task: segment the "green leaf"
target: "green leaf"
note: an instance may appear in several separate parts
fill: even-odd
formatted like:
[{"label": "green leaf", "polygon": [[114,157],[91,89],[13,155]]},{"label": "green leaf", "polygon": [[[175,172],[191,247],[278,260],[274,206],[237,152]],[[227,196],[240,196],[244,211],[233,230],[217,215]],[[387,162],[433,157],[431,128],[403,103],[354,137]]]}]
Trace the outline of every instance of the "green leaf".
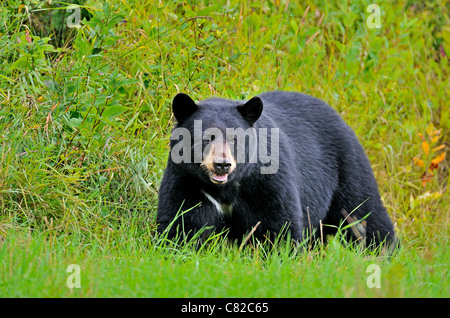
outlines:
[{"label": "green leaf", "polygon": [[291,20],[290,23],[290,25],[294,33],[296,33],[298,29],[298,26],[295,20]]},{"label": "green leaf", "polygon": [[30,54],[24,54],[11,65],[9,69],[10,72],[14,70],[23,66],[24,65],[26,65],[28,60],[31,56]]},{"label": "green leaf", "polygon": [[139,82],[139,80],[135,79],[126,79],[122,80],[115,85],[115,87],[117,87],[127,85],[134,84]]},{"label": "green leaf", "polygon": [[75,128],[79,128],[81,125],[83,121],[83,118],[71,118],[69,124],[71,127]]},{"label": "green leaf", "polygon": [[111,123],[114,121],[114,117],[120,115],[128,110],[129,108],[124,106],[116,105],[114,106],[110,106],[105,109],[102,115],[102,120],[105,120],[106,118],[106,122]]}]

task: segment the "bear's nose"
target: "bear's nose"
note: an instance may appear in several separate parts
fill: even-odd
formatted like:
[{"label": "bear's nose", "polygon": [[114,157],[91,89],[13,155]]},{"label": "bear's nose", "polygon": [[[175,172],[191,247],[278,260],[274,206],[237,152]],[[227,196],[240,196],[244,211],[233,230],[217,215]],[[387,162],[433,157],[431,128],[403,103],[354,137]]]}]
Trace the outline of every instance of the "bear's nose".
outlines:
[{"label": "bear's nose", "polygon": [[215,162],[214,164],[214,168],[217,173],[221,175],[228,173],[231,166],[231,163],[224,161],[226,162]]}]

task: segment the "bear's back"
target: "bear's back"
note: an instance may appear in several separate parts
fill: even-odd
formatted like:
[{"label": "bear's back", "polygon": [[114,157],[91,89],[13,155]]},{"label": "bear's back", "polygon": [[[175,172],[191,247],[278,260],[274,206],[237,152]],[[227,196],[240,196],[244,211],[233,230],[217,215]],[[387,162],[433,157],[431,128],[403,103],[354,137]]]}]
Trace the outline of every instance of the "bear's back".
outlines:
[{"label": "bear's back", "polygon": [[263,116],[271,119],[282,128],[286,125],[290,126],[295,125],[297,129],[299,124],[306,124],[307,126],[318,127],[321,132],[324,128],[331,129],[346,125],[336,111],[323,101],[319,99],[302,93],[282,91],[274,91],[258,95],[263,101],[264,107]]},{"label": "bear's back", "polygon": [[257,95],[263,100],[264,108],[261,118],[257,123],[260,127],[270,127],[279,128],[292,143],[296,145],[296,152],[301,156],[304,151],[311,152],[315,152],[313,148],[319,148],[322,150],[315,149],[323,155],[327,154],[332,157],[336,157],[336,152],[340,152],[348,146],[354,146],[359,143],[353,131],[333,108],[323,101],[317,98],[302,93],[281,91],[274,91]]}]

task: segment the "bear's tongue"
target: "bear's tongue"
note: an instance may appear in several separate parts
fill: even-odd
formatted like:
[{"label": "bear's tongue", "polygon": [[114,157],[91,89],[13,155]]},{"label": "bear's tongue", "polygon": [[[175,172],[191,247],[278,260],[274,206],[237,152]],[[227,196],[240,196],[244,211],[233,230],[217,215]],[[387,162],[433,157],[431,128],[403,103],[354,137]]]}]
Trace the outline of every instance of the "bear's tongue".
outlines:
[{"label": "bear's tongue", "polygon": [[214,174],[213,173],[213,178],[214,180],[219,182],[223,182],[227,180],[227,174],[222,175]]}]

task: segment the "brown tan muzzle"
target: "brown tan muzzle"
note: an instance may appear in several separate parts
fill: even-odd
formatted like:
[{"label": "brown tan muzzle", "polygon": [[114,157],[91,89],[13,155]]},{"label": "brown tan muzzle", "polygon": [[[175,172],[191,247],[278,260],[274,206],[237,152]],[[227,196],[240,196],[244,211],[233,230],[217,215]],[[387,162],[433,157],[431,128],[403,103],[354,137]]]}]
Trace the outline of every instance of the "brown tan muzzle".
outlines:
[{"label": "brown tan muzzle", "polygon": [[210,145],[209,151],[204,156],[201,166],[205,169],[208,174],[211,181],[216,184],[225,184],[228,180],[228,175],[231,174],[236,167],[236,161],[232,154],[229,146],[227,142],[213,141]]}]

